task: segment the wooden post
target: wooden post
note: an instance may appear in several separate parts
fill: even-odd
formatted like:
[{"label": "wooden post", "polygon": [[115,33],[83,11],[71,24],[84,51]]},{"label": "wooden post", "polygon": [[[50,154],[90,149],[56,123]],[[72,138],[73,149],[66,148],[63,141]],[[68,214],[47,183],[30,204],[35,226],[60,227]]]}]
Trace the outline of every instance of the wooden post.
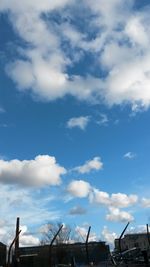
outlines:
[{"label": "wooden post", "polygon": [[21,231],[21,229],[18,233],[17,237],[16,235],[15,237],[10,245],[8,252],[8,258],[7,263],[7,267],[10,267],[10,260],[11,250],[15,242],[19,236],[19,235]]},{"label": "wooden post", "polygon": [[49,246],[49,267],[53,266],[52,265],[52,246],[57,237],[59,233],[63,227],[63,225],[61,225],[61,226],[57,232],[54,236]]},{"label": "wooden post", "polygon": [[17,260],[19,256],[18,253],[19,245],[19,235],[18,235],[20,226],[20,219],[21,218],[17,217],[16,224],[16,237],[18,236],[17,240],[16,238],[15,244],[15,259]]},{"label": "wooden post", "polygon": [[129,221],[126,226],[122,232],[119,238],[119,252],[121,253],[122,252],[121,245],[121,239],[125,232],[129,224]]},{"label": "wooden post", "polygon": [[89,226],[89,227],[86,239],[86,244],[85,242],[86,248],[86,252],[87,262],[88,266],[90,262],[89,257],[88,243],[89,236],[90,234],[91,226]]}]

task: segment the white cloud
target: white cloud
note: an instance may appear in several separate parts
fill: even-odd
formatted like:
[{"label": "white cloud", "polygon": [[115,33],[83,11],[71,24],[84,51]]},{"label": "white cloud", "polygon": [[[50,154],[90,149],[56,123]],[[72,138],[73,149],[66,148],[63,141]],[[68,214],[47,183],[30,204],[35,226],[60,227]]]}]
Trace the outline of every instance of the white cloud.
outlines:
[{"label": "white cloud", "polygon": [[46,101],[52,100],[64,96],[67,92],[66,84],[68,77],[67,73],[65,73],[65,69],[68,61],[65,56],[61,48],[61,42],[59,37],[54,29],[54,25],[47,25],[46,20],[42,19],[42,15],[52,11],[58,8],[58,10],[65,7],[65,5],[72,2],[67,0],[61,1],[58,0],[53,3],[49,1],[44,0],[42,4],[34,1],[22,1],[21,5],[17,5],[17,2],[15,0],[10,3],[10,1],[3,1],[0,5],[0,9],[6,11],[8,8],[10,13],[10,18],[15,30],[22,39],[29,45],[28,48],[23,48],[19,49],[21,58],[23,55],[24,60],[20,59],[16,60],[8,65],[6,69],[9,76],[14,80],[17,85],[19,90],[28,90],[32,91],[33,95],[37,97]]},{"label": "white cloud", "polygon": [[136,156],[136,154],[132,152],[128,152],[124,154],[124,158],[130,159],[134,159]]},{"label": "white cloud", "polygon": [[[122,1],[118,0],[106,2],[102,0],[94,2],[90,0],[82,2],[83,11],[88,5],[90,18],[94,15],[88,26],[89,30],[97,29],[96,38],[90,37],[90,33],[80,31],[75,25],[62,21],[61,26],[51,20],[47,21],[42,18],[41,14],[51,12],[57,9],[61,17],[65,16],[64,6],[68,8],[67,13],[73,16],[72,11],[68,6],[75,5],[72,7],[77,7],[78,2],[70,1],[66,0],[62,1],[57,0],[53,3],[44,0],[42,4],[31,1],[22,1],[22,4],[17,5],[16,0],[8,1],[2,0],[0,6],[0,10],[5,11],[9,9],[11,16],[11,20],[15,29],[24,41],[30,44],[30,48],[20,50],[26,60],[17,60],[8,67],[7,71],[11,78],[16,82],[19,89],[32,91],[34,95],[46,101],[52,100],[70,94],[80,99],[93,101],[93,99],[98,101],[103,98],[107,104],[120,104],[123,102],[130,102],[133,106],[137,105],[139,106],[148,107],[150,102],[150,96],[148,88],[149,80],[149,71],[150,67],[148,58],[149,54],[148,50],[149,44],[148,12],[144,11],[137,13],[132,8],[131,1]],[[69,75],[67,67],[75,63],[74,58],[78,54],[76,48],[84,52],[90,51],[90,53],[98,53],[96,58],[101,63],[99,68],[108,68],[106,79],[91,77],[88,72],[85,78],[78,75]],[[70,58],[67,52],[63,50],[61,44],[64,40],[69,41],[70,47],[66,50],[71,52]],[[120,45],[120,40],[125,40],[124,45]],[[130,47],[127,41],[132,42]],[[121,24],[120,30],[117,30]]]},{"label": "white cloud", "polygon": [[[9,10],[9,17],[13,25],[14,29],[26,44],[26,47],[17,49],[20,53],[15,61],[10,63],[7,67],[7,74],[14,80],[17,85],[19,90],[27,90],[40,99],[48,101],[63,97],[68,94],[81,100],[98,101],[103,101],[109,105],[129,103],[139,111],[139,107],[146,109],[150,104],[150,94],[149,90],[150,78],[150,60],[149,45],[150,41],[149,14],[149,8],[141,10],[137,12],[133,7],[133,0],[115,0],[107,2],[103,0],[99,0],[94,2],[90,0],[82,2],[82,10],[89,10],[85,14],[83,21],[86,25],[89,31],[83,31],[77,27],[73,21],[77,21],[78,17],[77,11],[73,14],[72,10],[78,8],[78,1],[58,0],[53,3],[47,0],[40,2],[25,0],[18,4],[17,0],[1,0],[0,7],[1,12],[5,12]],[[86,75],[82,76],[79,73],[70,75],[68,67],[72,66],[83,57],[84,53],[90,52],[93,57],[93,64],[101,74],[101,69],[106,71],[105,78],[100,76],[97,78],[91,75],[89,70],[86,71]],[[48,16],[53,10],[57,11],[61,19],[61,25]],[[67,50],[62,46],[64,39],[67,44]],[[69,19],[65,20],[65,18],[72,17],[72,24]],[[94,37],[91,36],[91,32],[96,32]]]},{"label": "white cloud", "polygon": [[90,202],[93,203],[99,204],[102,205],[106,205],[106,206],[110,205],[110,197],[108,193],[106,192],[101,191],[97,189],[93,188],[92,193],[90,195]]},{"label": "white cloud", "polygon": [[136,44],[143,46],[141,47],[145,46],[145,49],[148,46],[149,42],[145,26],[147,25],[143,25],[142,18],[139,16],[133,16],[127,23],[127,24],[125,28],[125,32],[130,39],[134,46]]},{"label": "white cloud", "polygon": [[86,209],[82,208],[84,207],[78,206],[73,207],[71,210],[70,208],[69,214],[72,215],[82,215],[86,213]]},{"label": "white cloud", "polygon": [[117,208],[111,207],[109,208],[109,212],[106,216],[106,220],[111,221],[120,222],[124,222],[133,221],[134,219],[134,218],[129,212],[120,210]]},{"label": "white cloud", "polygon": [[74,170],[75,170],[82,174],[88,173],[93,170],[99,170],[103,168],[103,164],[100,157],[95,157],[91,160],[89,160],[85,162],[85,164],[74,168]]},{"label": "white cloud", "polygon": [[150,208],[150,198],[142,198],[141,203],[144,208]]},{"label": "white cloud", "polygon": [[72,128],[77,127],[81,129],[81,130],[85,130],[85,129],[87,126],[90,120],[90,117],[88,116],[82,116],[78,117],[74,117],[68,120],[67,125],[67,127],[71,129]]},{"label": "white cloud", "polygon": [[133,194],[129,195],[123,194],[124,193],[108,194],[107,192],[101,191],[93,187],[88,183],[82,180],[74,180],[68,185],[67,190],[70,195],[74,197],[81,198],[88,197],[90,203],[101,205],[102,205],[107,208],[108,208],[109,212],[106,216],[106,220],[111,221],[118,221],[122,222],[127,221],[133,221],[134,217],[127,211],[120,210],[120,208],[127,208],[134,205],[138,202],[138,196]]},{"label": "white cloud", "polygon": [[111,206],[121,208],[128,207],[137,203],[138,199],[137,195],[132,195],[134,194],[128,195],[121,193],[115,193],[117,194],[112,194],[111,197],[110,202],[111,200]]},{"label": "white cloud", "polygon": [[138,196],[136,195],[130,194],[132,195],[128,195],[121,193],[114,193],[110,195],[106,192],[101,191],[95,188],[92,188],[90,195],[90,202],[98,204],[103,205],[110,207],[119,208],[125,208],[133,205],[137,203],[138,199]]},{"label": "white cloud", "polygon": [[[120,104],[128,102],[132,105],[137,105],[146,108],[150,105],[149,82],[150,82],[148,73],[150,69],[149,59],[149,49],[148,49],[150,41],[149,34],[149,16],[148,18],[149,9],[137,12],[132,8],[131,1],[120,1],[111,1],[108,3],[103,3],[104,1],[93,3],[89,1],[90,6],[94,11],[97,16],[96,22],[99,22],[99,27],[104,28],[103,34],[105,42],[102,46],[104,49],[101,54],[100,61],[103,67],[108,70],[108,75],[103,81],[103,95],[107,103],[111,105],[116,104]],[[120,29],[115,31],[116,25],[121,26]],[[106,42],[107,38],[112,41]]]},{"label": "white cloud", "polygon": [[8,161],[1,159],[0,162],[0,182],[6,184],[17,184],[29,186],[38,186],[55,185],[59,185],[61,182],[61,178],[60,176],[66,173],[66,172],[65,168],[56,163],[56,161],[55,157],[52,157],[48,155],[40,155],[31,160],[23,160],[23,161],[16,159]]},{"label": "white cloud", "polygon": [[103,238],[108,244],[113,245],[114,244],[114,240],[117,238],[117,234],[114,232],[110,232],[107,226],[104,226],[103,231],[102,229],[102,234]]},{"label": "white cloud", "polygon": [[83,198],[88,196],[90,192],[91,188],[90,184],[89,183],[82,180],[74,180],[71,182],[70,183],[67,188],[68,193],[75,197]]}]

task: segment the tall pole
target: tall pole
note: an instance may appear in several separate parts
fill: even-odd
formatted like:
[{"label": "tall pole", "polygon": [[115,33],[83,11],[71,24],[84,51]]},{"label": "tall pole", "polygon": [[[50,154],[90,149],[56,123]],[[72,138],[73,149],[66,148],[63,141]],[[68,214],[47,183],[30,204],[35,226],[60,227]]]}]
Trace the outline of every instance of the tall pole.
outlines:
[{"label": "tall pole", "polygon": [[17,217],[16,224],[16,238],[18,236],[18,238],[15,240],[15,258],[17,259],[19,255],[18,256],[19,242],[19,237],[18,232],[19,234],[20,223],[20,219],[21,218]]},{"label": "tall pole", "polygon": [[59,233],[63,227],[63,225],[61,225],[61,226],[54,236],[49,246],[49,267],[53,266],[52,265],[52,246],[57,237]]},{"label": "tall pole", "polygon": [[147,235],[149,247],[150,249],[150,236],[149,229],[149,225],[148,224],[146,225],[147,229]]},{"label": "tall pole", "polygon": [[126,226],[122,232],[119,238],[119,248],[120,254],[122,252],[121,243],[121,239],[125,232],[129,224],[129,221]]},{"label": "tall pole", "polygon": [[8,252],[8,258],[7,263],[7,267],[10,267],[10,261],[11,251],[13,246],[15,242],[18,238],[21,231],[21,229],[18,233],[17,237],[16,235],[15,237],[10,245]]},{"label": "tall pole", "polygon": [[85,242],[86,247],[86,251],[87,261],[88,266],[90,261],[89,259],[89,256],[88,243],[90,233],[91,227],[90,225],[89,227],[86,239],[86,244]]}]

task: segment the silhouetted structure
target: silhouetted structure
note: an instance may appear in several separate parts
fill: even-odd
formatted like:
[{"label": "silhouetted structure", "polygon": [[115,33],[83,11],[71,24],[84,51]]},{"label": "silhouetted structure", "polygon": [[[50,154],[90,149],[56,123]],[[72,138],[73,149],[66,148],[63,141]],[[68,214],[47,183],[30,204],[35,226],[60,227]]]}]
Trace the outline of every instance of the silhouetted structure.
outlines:
[{"label": "silhouetted structure", "polygon": [[6,250],[6,245],[0,242],[0,266],[5,266],[6,264],[6,254],[7,248]]},{"label": "silhouetted structure", "polygon": [[[68,265],[69,264],[72,266],[76,264],[79,265],[83,265],[87,264],[87,255],[85,243],[75,243],[73,244],[61,244],[52,246],[51,255],[52,255],[51,260],[51,266],[55,266],[59,264],[64,264]],[[22,267],[47,267],[49,263],[49,248],[48,244],[43,246],[31,247],[25,247],[19,248],[20,261],[19,266]],[[108,260],[109,254],[109,246],[104,243],[106,242],[89,242],[88,245],[88,260],[94,264],[99,264],[100,262],[104,262]]]},{"label": "silhouetted structure", "polygon": [[[133,233],[131,234],[126,234],[121,240],[121,250],[124,251],[128,249],[135,248],[133,247],[137,248],[140,248],[142,250],[147,250],[149,246],[147,235],[147,233]],[[115,250],[118,250],[119,252],[119,239],[115,239]]]}]

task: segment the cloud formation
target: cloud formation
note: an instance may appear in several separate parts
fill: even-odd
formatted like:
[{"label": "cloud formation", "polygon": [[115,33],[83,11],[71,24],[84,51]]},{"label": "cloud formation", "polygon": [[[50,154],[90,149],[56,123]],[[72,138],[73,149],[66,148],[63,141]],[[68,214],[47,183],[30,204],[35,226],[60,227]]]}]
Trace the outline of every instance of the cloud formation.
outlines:
[{"label": "cloud formation", "polygon": [[67,188],[68,193],[75,197],[83,198],[88,196],[90,192],[91,188],[90,184],[89,183],[82,180],[74,180],[71,182],[70,183]]},{"label": "cloud formation", "polygon": [[85,162],[85,164],[74,168],[74,170],[75,170],[82,174],[88,173],[93,170],[99,170],[103,168],[103,162],[102,162],[100,157],[95,157],[91,160],[89,160]]},{"label": "cloud formation", "polygon": [[106,220],[110,221],[119,222],[129,222],[134,220],[134,218],[129,212],[120,210],[117,208],[111,207],[109,208],[109,212],[106,216]]},{"label": "cloud formation", "polygon": [[138,203],[138,196],[136,195],[130,194],[132,195],[128,195],[121,193],[114,193],[110,195],[109,193],[100,190],[96,188],[91,186],[89,183],[82,180],[73,180],[67,187],[67,191],[71,196],[79,198],[83,198],[87,197],[90,203],[93,204],[101,205],[107,208],[109,212],[106,216],[106,220],[111,221],[121,221],[119,222],[133,221],[134,217],[129,213],[131,212],[120,210],[123,208],[128,208]]},{"label": "cloud formation", "polygon": [[94,187],[90,195],[90,202],[93,203],[99,204],[102,205],[106,205],[106,206],[110,205],[110,197],[108,193],[106,192],[101,191],[95,188]]},{"label": "cloud formation", "polygon": [[132,195],[134,194],[128,195],[120,193],[116,193],[118,194],[112,194],[110,199],[111,203],[111,206],[114,206],[119,208],[123,208],[128,207],[137,203],[138,199],[137,195]]},{"label": "cloud formation", "polygon": [[128,195],[121,193],[114,193],[110,195],[106,192],[101,191],[93,187],[90,196],[90,200],[92,203],[96,203],[102,205],[104,205],[117,208],[125,208],[133,205],[137,203],[138,199],[138,196],[136,195],[130,194],[132,195]]},{"label": "cloud formation", "polygon": [[[47,0],[43,0],[42,3],[33,1],[22,1],[20,5],[16,0],[8,1],[2,0],[0,4],[0,11],[7,13],[15,31],[25,44],[16,51],[19,51],[18,58],[12,59],[6,69],[8,74],[16,84],[19,90],[30,91],[35,96],[42,100],[49,101],[63,97],[69,94],[81,100],[103,102],[110,106],[115,104],[130,103],[133,111],[149,108],[150,102],[150,94],[149,90],[150,78],[150,57],[149,46],[150,42],[149,13],[149,6],[145,9],[137,10],[134,6],[134,0],[110,0],[108,4],[103,0],[92,1],[90,0],[81,2],[79,7],[79,1],[58,0],[53,3]],[[82,76],[78,71],[70,72],[70,67],[76,67],[76,64],[85,61],[84,55],[89,53],[92,57],[94,70],[91,73],[91,66],[85,63],[85,72]],[[80,19],[82,9],[82,17],[83,27],[78,27],[78,22]],[[57,14],[59,18],[54,20],[54,14]],[[94,36],[90,33],[94,32]]]},{"label": "cloud formation", "polygon": [[80,130],[85,130],[85,129],[87,126],[90,120],[90,117],[88,116],[81,116],[79,117],[74,117],[68,120],[67,125],[67,127],[71,129],[76,127],[82,129]]},{"label": "cloud formation", "polygon": [[39,187],[49,185],[53,186],[58,185],[60,185],[61,181],[61,175],[65,174],[66,172],[65,168],[56,163],[56,161],[55,157],[52,157],[48,155],[40,155],[35,157],[35,159],[31,160],[23,160],[23,161],[16,159],[8,161],[1,159],[0,162],[0,182],[6,184],[15,184],[29,186],[34,186]]}]

